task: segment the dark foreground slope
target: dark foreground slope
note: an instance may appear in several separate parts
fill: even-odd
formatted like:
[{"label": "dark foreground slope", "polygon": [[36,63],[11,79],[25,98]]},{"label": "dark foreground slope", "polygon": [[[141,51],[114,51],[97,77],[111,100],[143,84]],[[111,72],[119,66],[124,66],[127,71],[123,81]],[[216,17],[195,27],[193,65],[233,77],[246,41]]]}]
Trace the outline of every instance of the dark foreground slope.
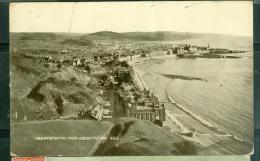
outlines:
[{"label": "dark foreground slope", "polygon": [[101,156],[123,156],[138,155],[142,156],[146,155],[236,155],[247,154],[251,152],[250,146],[245,142],[240,141],[230,136],[206,135],[197,135],[197,133],[194,137],[190,137],[180,134],[175,134],[171,133],[167,130],[156,125],[150,122],[139,120],[130,119],[122,118],[117,120],[114,126],[111,131],[110,135],[112,139],[99,146],[99,148],[94,155]]},{"label": "dark foreground slope", "polygon": [[[124,118],[116,121],[120,123],[104,122],[100,122],[88,120],[52,120],[48,121],[16,123],[11,125],[12,130],[11,141],[11,152],[13,155],[26,156],[35,156],[39,155],[50,156],[79,156],[102,155],[175,155],[196,154],[196,143],[186,141],[178,136],[170,134],[162,128],[149,122]],[[72,139],[76,137],[101,137],[110,138],[110,140],[88,140]],[[37,137],[63,137],[63,139],[53,140],[48,139],[42,140],[37,140]],[[112,141],[113,137],[117,140]]]},{"label": "dark foreground slope", "polygon": [[[115,123],[102,121],[102,122],[87,120],[58,120],[26,122],[15,123],[11,125],[11,151],[13,155],[20,155],[33,156],[37,155],[52,156],[89,156],[93,155],[100,156],[128,156],[132,155],[136,156],[159,155],[232,155],[245,154],[250,152],[245,143],[241,142],[230,137],[205,136],[189,137],[182,136],[179,134],[172,134],[168,131],[150,122],[126,118],[122,118],[113,121]],[[62,140],[38,140],[34,137],[53,137],[62,137],[67,138]],[[79,137],[103,137],[106,139],[90,139],[80,140]]]},{"label": "dark foreground slope", "polygon": [[112,139],[108,140],[105,144],[101,145],[97,151],[96,151],[95,155],[183,155],[188,154],[192,155],[197,153],[196,147],[198,143],[186,141],[179,136],[171,134],[166,130],[150,122],[139,120],[120,119],[115,122],[117,122],[113,128],[110,134],[111,138],[115,137],[119,139]]},{"label": "dark foreground slope", "polygon": [[[76,137],[100,137],[105,136],[109,133],[112,123],[106,122],[100,122],[88,120],[51,120],[47,121],[16,123],[11,125],[12,132],[11,133],[11,152],[13,155],[24,156],[84,156],[91,155],[96,149],[99,142],[98,140],[80,140]],[[47,139],[41,140],[37,140],[37,137],[63,137],[63,139],[53,140]]]}]

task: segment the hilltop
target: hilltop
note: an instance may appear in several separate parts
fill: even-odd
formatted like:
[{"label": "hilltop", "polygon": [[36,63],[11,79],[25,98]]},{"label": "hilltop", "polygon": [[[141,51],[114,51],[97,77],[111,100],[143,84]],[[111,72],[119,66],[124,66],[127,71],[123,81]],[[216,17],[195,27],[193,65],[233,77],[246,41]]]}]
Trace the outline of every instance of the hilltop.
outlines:
[{"label": "hilltop", "polygon": [[109,36],[122,36],[122,34],[117,32],[109,31],[98,31],[100,32],[96,32],[88,34],[89,35],[99,35],[106,36],[104,35]]}]

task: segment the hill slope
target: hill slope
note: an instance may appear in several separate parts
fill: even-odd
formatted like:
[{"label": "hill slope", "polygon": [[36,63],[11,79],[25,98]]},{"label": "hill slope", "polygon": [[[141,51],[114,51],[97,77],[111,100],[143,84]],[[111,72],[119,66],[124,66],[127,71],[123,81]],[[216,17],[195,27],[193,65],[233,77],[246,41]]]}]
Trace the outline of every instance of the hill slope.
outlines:
[{"label": "hill slope", "polygon": [[63,41],[59,44],[66,45],[70,45],[85,46],[92,47],[96,45],[91,41],[86,39],[87,40],[78,40],[72,39],[68,39]]},{"label": "hill slope", "polygon": [[174,155],[183,154],[181,155],[190,154],[196,154],[196,148],[196,143],[187,141],[177,135],[171,134],[166,130],[150,122],[146,121],[131,119],[122,118],[119,120],[117,120],[115,125],[111,131],[110,137],[118,137],[118,140],[110,140],[104,144],[100,146],[100,148],[96,151],[95,155],[108,155],[108,156],[112,155],[116,156],[121,155],[164,155]]},{"label": "hill slope", "polygon": [[[108,122],[100,122],[88,120],[52,120],[50,121],[32,122],[12,124],[11,127],[12,131],[11,136],[11,152],[19,156],[59,156],[57,155],[66,156],[86,156],[93,151],[92,148],[96,148],[97,140],[87,140],[71,139],[68,137],[89,137],[98,136],[100,137],[106,135],[107,131],[110,131],[112,124]],[[48,139],[42,140],[37,140],[36,137],[64,137],[64,139],[52,140]]]},{"label": "hill slope", "polygon": [[27,120],[25,121],[34,120],[48,120],[58,115],[66,117],[77,114],[77,110],[86,109],[86,110],[96,103],[96,95],[91,89],[87,87],[88,82],[90,81],[90,77],[86,75],[76,71],[69,67],[62,67],[62,69],[57,69],[56,64],[51,64],[48,66],[44,66],[46,65],[43,60],[35,58],[26,58],[22,56],[12,56],[11,59],[12,66],[11,67],[11,86],[10,90],[11,94],[10,98],[11,100],[11,120],[16,121]]},{"label": "hill slope", "polygon": [[115,121],[115,124],[111,131],[110,137],[117,137],[120,139],[111,139],[102,145],[99,146],[99,148],[94,155],[103,156],[122,156],[139,155],[143,156],[158,155],[236,155],[247,154],[252,151],[245,142],[242,142],[231,137],[226,136],[204,135],[196,135],[193,137],[188,137],[181,135],[171,133],[167,130],[156,125],[150,122],[140,120],[125,118],[121,118]]}]

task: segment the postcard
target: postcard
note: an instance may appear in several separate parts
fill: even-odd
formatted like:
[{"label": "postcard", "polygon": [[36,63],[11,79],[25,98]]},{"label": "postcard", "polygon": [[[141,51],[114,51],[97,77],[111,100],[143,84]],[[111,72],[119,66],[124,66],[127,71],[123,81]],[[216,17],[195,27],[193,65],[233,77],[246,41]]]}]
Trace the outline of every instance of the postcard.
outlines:
[{"label": "postcard", "polygon": [[14,157],[13,156],[12,161],[94,161],[92,160],[99,161],[105,161],[103,160],[110,161],[154,161],[161,160],[170,161],[174,160],[183,161],[229,161],[250,161],[250,157],[246,155],[238,155],[236,156],[124,156],[118,157],[113,156],[99,157]]},{"label": "postcard", "polygon": [[155,2],[106,2],[14,3],[10,3],[10,97],[11,145],[11,155],[20,157],[47,156],[55,157],[60,156],[160,156],[247,155],[253,153],[253,18],[252,1],[185,1]]}]

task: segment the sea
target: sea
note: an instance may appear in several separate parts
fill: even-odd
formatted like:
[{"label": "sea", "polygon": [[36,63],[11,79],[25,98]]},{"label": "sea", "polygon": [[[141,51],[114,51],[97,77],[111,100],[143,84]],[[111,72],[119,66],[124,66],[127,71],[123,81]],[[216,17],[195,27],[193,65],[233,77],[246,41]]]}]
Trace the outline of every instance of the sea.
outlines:
[{"label": "sea", "polygon": [[[164,59],[162,62],[152,63],[143,68],[149,68],[148,74],[152,72],[157,74],[157,80],[154,84],[153,92],[156,92],[157,88],[164,88],[168,95],[176,101],[179,104],[227,133],[237,137],[237,138],[248,141],[249,143],[253,143],[253,56],[252,52],[233,54],[242,58],[230,59],[198,58],[191,59],[172,57],[168,59]],[[181,77],[165,78],[167,77],[162,78],[164,75],[181,76]],[[202,78],[200,79],[195,79],[187,80],[186,77],[193,78]],[[148,77],[145,77],[146,80],[149,84]]]}]

